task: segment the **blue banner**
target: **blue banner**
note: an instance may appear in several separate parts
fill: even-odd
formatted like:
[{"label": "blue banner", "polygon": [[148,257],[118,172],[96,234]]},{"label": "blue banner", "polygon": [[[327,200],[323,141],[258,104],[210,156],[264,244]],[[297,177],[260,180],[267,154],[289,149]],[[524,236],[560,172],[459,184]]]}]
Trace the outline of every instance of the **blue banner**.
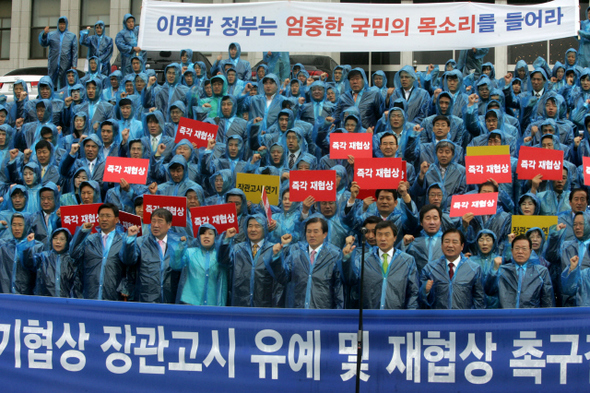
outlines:
[{"label": "blue banner", "polygon": [[[42,391],[159,392],[191,389],[220,392],[353,392],[355,387],[358,310],[304,310],[228,308],[130,303],[0,295],[0,375],[4,376],[2,392]],[[361,392],[422,392],[429,388],[447,391],[556,391],[565,387],[572,391],[586,390],[589,384],[590,334],[589,311],[584,308],[531,310],[403,311],[366,311],[364,321],[364,345],[361,380]]]}]

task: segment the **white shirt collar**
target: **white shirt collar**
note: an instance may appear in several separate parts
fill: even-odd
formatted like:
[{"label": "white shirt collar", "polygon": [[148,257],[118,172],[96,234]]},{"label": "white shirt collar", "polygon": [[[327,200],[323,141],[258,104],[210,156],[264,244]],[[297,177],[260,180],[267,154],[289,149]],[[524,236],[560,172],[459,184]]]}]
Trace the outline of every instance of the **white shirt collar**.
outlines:
[{"label": "white shirt collar", "polygon": [[[319,253],[322,247],[323,247],[323,242],[319,247],[315,249],[316,253],[316,258]],[[308,250],[308,251],[311,256],[311,253],[314,249],[310,246],[309,245]]]},{"label": "white shirt collar", "polygon": [[262,247],[264,243],[264,239],[263,239],[258,242],[258,243],[253,243],[255,242],[250,241],[251,247],[252,247],[256,244],[258,245],[258,249],[259,251]]},{"label": "white shirt collar", "polygon": [[456,268],[458,265],[461,259],[461,258],[460,254],[454,261],[449,261],[447,258],[446,261],[447,266],[452,262],[454,264],[454,268]]},{"label": "white shirt collar", "polygon": [[379,256],[382,262],[383,258],[383,255],[386,254],[388,255],[388,261],[389,263],[392,259],[395,251],[395,249],[393,246],[389,251],[385,253],[380,248],[379,251]]}]

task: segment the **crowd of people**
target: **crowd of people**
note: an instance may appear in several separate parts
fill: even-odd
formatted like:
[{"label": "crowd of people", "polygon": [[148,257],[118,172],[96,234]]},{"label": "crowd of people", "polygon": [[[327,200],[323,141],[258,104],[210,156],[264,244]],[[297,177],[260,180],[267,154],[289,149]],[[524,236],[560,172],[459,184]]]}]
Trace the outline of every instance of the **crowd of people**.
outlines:
[{"label": "crowd of people", "polygon": [[[370,84],[364,69],[342,65],[314,80],[301,64],[289,65],[289,53],[265,52],[263,64],[252,70],[238,43],[229,44],[227,59],[220,55],[210,69],[202,62],[191,63],[192,50],[181,50],[180,59],[164,68],[164,83],[159,84],[154,71],[145,68],[146,52],[138,47],[136,19],[128,13],[115,40],[105,35],[103,21],[77,35],[68,31],[67,17],[59,18],[57,32],[41,31],[38,43],[49,47],[48,72],[38,83],[39,96],[30,98],[25,81],[14,83],[14,100],[0,107],[0,202],[0,292],[116,301],[121,300],[201,305],[312,308],[359,308],[391,309],[516,308],[590,305],[590,228],[587,187],[584,181],[583,158],[590,156],[590,21],[581,22],[579,51],[572,48],[551,68],[541,56],[531,65],[519,59],[513,72],[498,78],[492,63],[483,63],[488,48],[462,50],[458,59],[420,71],[404,65],[389,85],[385,72],[373,72]],[[400,157],[407,162],[406,178],[397,189],[380,189],[362,200],[355,178],[355,158],[330,159],[330,135],[334,133],[372,133],[374,157]],[[122,229],[118,218],[121,211],[143,216],[143,195],[186,196],[187,208],[235,203],[239,228],[219,233],[213,225],[202,224],[194,234],[189,213],[184,227],[172,226],[172,214],[163,208],[152,212],[150,224]],[[499,184],[493,177],[478,186],[466,184],[465,151],[469,146],[507,146],[512,162],[512,182]],[[523,145],[564,151],[563,179],[547,181],[540,174],[531,180],[520,180],[516,173],[519,151]],[[289,171],[335,170],[337,182],[337,200],[317,202],[310,196],[302,202],[290,201]],[[281,177],[278,206],[272,206],[272,218],[235,186],[238,172]],[[148,180],[145,185],[103,182],[106,157],[149,158]],[[449,217],[452,195],[499,192],[496,214]],[[182,116],[218,125],[217,135],[202,149],[187,140],[174,141]],[[100,203],[97,233],[92,233],[94,223],[82,223],[73,234],[61,226],[61,206]],[[524,234],[510,233],[513,215],[559,217],[547,236],[541,228],[531,228]],[[78,42],[88,47],[89,72],[80,80],[76,71]],[[111,71],[113,43],[121,53],[121,70]]]}]

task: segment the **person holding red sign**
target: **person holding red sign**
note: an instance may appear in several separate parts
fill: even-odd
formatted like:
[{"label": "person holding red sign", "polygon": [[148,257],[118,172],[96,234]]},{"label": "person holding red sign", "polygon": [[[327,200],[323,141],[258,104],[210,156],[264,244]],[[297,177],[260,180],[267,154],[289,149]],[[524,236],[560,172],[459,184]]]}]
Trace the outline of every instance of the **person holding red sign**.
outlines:
[{"label": "person holding red sign", "polygon": [[[360,189],[354,181],[351,186],[350,197],[344,209],[346,215],[352,214],[353,218],[353,228],[358,229],[363,221],[370,216],[378,216],[385,220],[391,221],[395,224],[399,234],[396,239],[396,245],[398,245],[405,234],[414,233],[418,226],[418,210],[408,191],[408,182],[400,182],[398,190],[390,189],[381,189],[376,191],[376,199],[372,197],[367,198],[361,202],[357,202],[356,199]],[[403,202],[398,206],[399,202],[398,196]]]},{"label": "person holding red sign", "polygon": [[[498,254],[502,256],[506,245],[507,238],[511,231],[511,223],[512,215],[504,211],[500,203],[497,204],[496,214],[492,215],[475,216],[473,213],[468,213],[463,216],[461,230],[464,233],[467,240],[468,250],[475,254],[477,251],[477,235],[481,230],[486,229],[490,230],[496,234],[498,246]],[[488,181],[479,185],[479,194],[493,193],[498,192],[498,184],[492,181]]]},{"label": "person holding red sign", "polygon": [[226,235],[218,237],[216,228],[209,224],[204,224],[199,227],[198,233],[195,238],[194,245],[187,249],[181,259],[174,258],[170,260],[170,267],[178,271],[182,270],[178,289],[179,295],[179,303],[198,305],[227,306],[228,284],[228,271],[227,264],[229,260],[229,243],[225,241],[225,236],[232,238],[235,234],[235,229],[228,230]]},{"label": "person holding red sign", "polygon": [[[97,181],[102,192],[104,186],[102,180],[105,168],[105,162],[104,158],[100,152],[103,146],[98,134],[92,134],[83,140],[82,143],[85,158],[77,158],[80,145],[76,143],[72,144],[70,153],[65,156],[60,165],[60,175],[65,179],[73,178],[74,173],[76,173],[79,168],[84,167],[89,180]],[[104,188],[105,196],[107,190]]]},{"label": "person holding red sign", "polygon": [[119,253],[126,236],[116,230],[119,212],[116,206],[107,203],[99,206],[99,229],[98,233],[91,234],[93,223],[88,222],[77,228],[70,247],[72,258],[80,260],[81,296],[86,299],[107,300],[120,300],[119,286],[124,278],[127,261],[121,258]]},{"label": "person holding red sign", "polygon": [[462,252],[466,241],[460,230],[450,229],[443,233],[441,242],[443,257],[430,261],[422,270],[420,277],[420,285],[419,300],[422,308],[429,309],[485,309],[485,295],[482,282],[482,272],[480,266],[464,256]]},{"label": "person holding red sign", "polygon": [[169,136],[175,138],[178,128],[179,123],[181,118],[186,116],[186,106],[182,100],[177,100],[171,103],[167,111],[168,113],[168,121],[165,126],[164,134]]},{"label": "person holding red sign", "polygon": [[343,285],[341,273],[342,269],[341,264],[343,256],[342,251],[325,240],[328,234],[328,224],[323,218],[313,217],[306,221],[304,232],[307,240],[292,244],[292,236],[288,234],[281,237],[281,242],[273,245],[273,256],[268,268],[278,282],[286,287],[286,308],[295,308],[342,309],[344,305]]},{"label": "person holding red sign", "polygon": [[443,184],[446,192],[447,198],[445,205],[450,206],[450,199],[452,195],[465,193],[467,188],[466,183],[466,174],[465,167],[456,162],[456,154],[457,146],[449,140],[442,140],[437,143],[435,148],[436,158],[432,165],[424,160],[420,166],[420,171],[416,182],[412,185],[411,194],[417,198],[424,197],[425,192],[431,184],[438,183]]},{"label": "person holding red sign", "polygon": [[120,254],[123,260],[129,265],[137,265],[137,281],[135,289],[136,300],[141,302],[160,303],[175,303],[177,299],[177,292],[180,274],[171,268],[173,261],[182,259],[187,248],[185,237],[181,237],[170,231],[172,224],[172,213],[165,209],[155,209],[151,216],[150,232],[138,238],[139,227],[133,226],[127,230],[127,236],[121,248]]},{"label": "person holding red sign", "polygon": [[[371,249],[365,259],[365,266],[363,278],[363,307],[369,309],[417,309],[419,288],[418,274],[415,261],[412,256],[394,248],[397,234],[397,229],[391,221],[382,221],[375,225],[375,234],[377,242],[377,246]],[[356,281],[360,280],[361,262],[361,254],[355,252],[355,247],[350,245],[343,249],[344,259],[344,268],[352,271]]]}]

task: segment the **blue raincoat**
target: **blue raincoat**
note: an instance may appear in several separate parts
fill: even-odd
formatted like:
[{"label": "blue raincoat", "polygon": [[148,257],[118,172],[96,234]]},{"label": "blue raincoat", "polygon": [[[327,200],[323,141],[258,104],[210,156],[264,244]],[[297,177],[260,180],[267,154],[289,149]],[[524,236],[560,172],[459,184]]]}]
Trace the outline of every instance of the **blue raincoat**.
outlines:
[{"label": "blue raincoat", "polygon": [[417,77],[412,67],[410,66],[404,66],[401,70],[397,72],[394,78],[394,82],[395,90],[390,99],[390,107],[392,107],[395,100],[400,99],[405,99],[404,94],[404,90],[402,87],[400,79],[400,74],[403,72],[407,73],[413,80],[413,84],[407,104],[407,117],[409,121],[419,123],[423,121],[428,115],[430,104],[430,96],[427,91],[419,87],[418,86]]},{"label": "blue raincoat", "polygon": [[[462,255],[460,261],[455,268],[454,274],[452,279],[449,278],[449,274],[446,257],[431,261],[425,266],[420,275],[420,281],[421,285],[419,295],[419,300],[421,304],[421,308],[438,309],[481,309],[485,308],[485,295],[482,283],[482,271],[479,265]],[[428,280],[435,281],[428,295],[425,290],[425,287]]]},{"label": "blue raincoat", "polygon": [[[392,257],[388,262],[387,270],[385,273],[382,264],[384,259],[379,256],[380,249],[376,245],[365,257],[365,266],[363,278],[363,307],[367,309],[418,309],[419,277],[414,257],[394,248]],[[361,252],[354,250],[348,262],[344,260],[343,265],[353,265],[348,269],[352,270],[353,282],[360,284],[361,262]]]},{"label": "blue raincoat", "polygon": [[[28,246],[34,254],[42,252],[43,248],[43,244],[39,242],[35,241],[28,243],[27,238],[30,226],[27,218],[25,216],[25,227],[22,237],[17,239],[13,235],[10,227],[7,229],[8,235],[0,239],[0,293],[6,293],[32,295],[35,287],[35,270],[29,268],[25,262],[23,253]],[[8,222],[11,226],[13,217],[23,217],[19,214],[14,214]]]},{"label": "blue raincoat", "polygon": [[[40,296],[65,297],[70,297],[74,284],[76,273],[78,267],[76,261],[69,255],[69,244],[72,237],[68,229],[62,228],[57,228],[51,232],[51,237],[47,239],[49,246],[46,251],[38,252],[38,243],[34,241],[28,242],[23,253],[24,265],[31,270],[36,271],[36,283],[34,293]],[[58,233],[64,233],[66,237],[66,242],[65,249],[60,252],[54,251],[52,240]]]},{"label": "blue raincoat", "polygon": [[182,270],[178,291],[178,297],[177,302],[195,305],[226,306],[227,302],[228,288],[228,276],[227,261],[229,257],[229,248],[222,238],[217,236],[217,231],[211,224],[203,224],[200,228],[213,230],[216,237],[214,244],[209,249],[202,247],[200,239],[200,232],[195,238],[194,247],[188,248],[181,259],[172,259],[169,266],[175,270]]},{"label": "blue raincoat", "polygon": [[344,120],[344,112],[350,107],[357,107],[360,113],[361,124],[365,128],[374,127],[382,115],[386,104],[378,88],[369,87],[365,71],[361,68],[355,68],[354,71],[359,72],[364,80],[364,84],[355,102],[353,90],[349,89],[342,93],[338,99],[332,115],[336,126],[340,127]]},{"label": "blue raincoat", "polygon": [[341,250],[327,242],[323,243],[312,265],[308,251],[309,245],[305,240],[294,244],[290,244],[274,256],[267,267],[269,271],[278,282],[286,287],[286,308],[295,308],[342,309],[344,304],[342,262],[343,257]]},{"label": "blue raincoat", "polygon": [[[91,36],[88,34],[88,30],[82,30],[80,33],[80,44],[88,47],[88,59],[94,56],[98,58],[100,70],[103,75],[108,76],[111,70],[110,62],[113,52],[113,40],[105,34],[105,25],[103,21],[99,20],[94,24],[95,35]],[[96,32],[96,26],[101,26],[103,34],[99,35]]]},{"label": "blue raincoat", "polygon": [[70,245],[70,253],[71,257],[79,261],[83,295],[84,299],[109,300],[119,300],[119,286],[124,277],[125,269],[124,261],[120,257],[120,251],[126,236],[115,229],[108,234],[105,248],[103,245],[102,234],[99,228],[98,233],[90,234],[91,230],[86,230],[80,226],[77,229]]},{"label": "blue raincoat", "polygon": [[230,275],[230,291],[231,295],[230,306],[251,307],[273,307],[273,289],[275,285],[273,277],[266,267],[271,261],[273,254],[273,243],[268,240],[267,218],[260,214],[256,214],[248,217],[247,222],[254,220],[262,226],[265,235],[262,246],[257,250],[256,257],[253,254],[251,241],[247,241],[231,246],[229,261]]},{"label": "blue raincoat", "polygon": [[[65,75],[67,70],[77,66],[78,56],[78,41],[76,35],[68,30],[68,18],[62,15],[58,20],[57,31],[46,33],[43,30],[39,35],[38,42],[43,47],[49,47],[48,64],[48,74],[56,87],[60,88],[66,86]],[[59,22],[65,22],[66,26],[62,33],[59,29]]]},{"label": "blue raincoat", "polygon": [[[127,20],[131,18],[136,19],[129,13],[124,15],[123,20],[123,29],[116,35],[115,42],[118,49],[121,53],[121,70],[124,75],[132,72],[131,63],[131,58],[136,54],[132,49],[137,46],[138,40],[139,27],[136,23],[133,29],[128,29],[126,24]],[[145,63],[147,56],[147,52],[143,51],[139,52],[139,56],[143,63]]]},{"label": "blue raincoat", "polygon": [[[237,70],[237,76],[240,80],[247,81],[251,81],[251,67],[249,62],[241,59],[241,48],[240,43],[234,42],[229,45],[228,50],[228,58],[220,61],[215,61],[211,68],[211,74],[214,75],[219,71],[223,72],[226,64],[231,64],[233,68]],[[232,59],[229,48],[232,46],[235,46],[237,50],[236,56]]]},{"label": "blue raincoat", "polygon": [[177,298],[177,290],[180,277],[180,273],[173,270],[171,266],[179,262],[183,257],[187,249],[186,242],[181,240],[179,236],[169,230],[167,236],[165,253],[163,253],[156,237],[150,232],[139,237],[135,236],[127,236],[120,250],[120,259],[128,265],[136,265],[137,271],[137,277],[135,295],[137,301],[155,303],[175,303]]},{"label": "blue raincoat", "polygon": [[[520,267],[513,259],[510,263],[501,266],[498,270],[492,270],[486,280],[486,293],[498,296],[500,308],[537,308],[554,307],[554,295],[549,273],[547,268],[536,263],[530,259],[523,264],[524,272],[519,274]],[[522,274],[522,278],[518,277]]]}]

